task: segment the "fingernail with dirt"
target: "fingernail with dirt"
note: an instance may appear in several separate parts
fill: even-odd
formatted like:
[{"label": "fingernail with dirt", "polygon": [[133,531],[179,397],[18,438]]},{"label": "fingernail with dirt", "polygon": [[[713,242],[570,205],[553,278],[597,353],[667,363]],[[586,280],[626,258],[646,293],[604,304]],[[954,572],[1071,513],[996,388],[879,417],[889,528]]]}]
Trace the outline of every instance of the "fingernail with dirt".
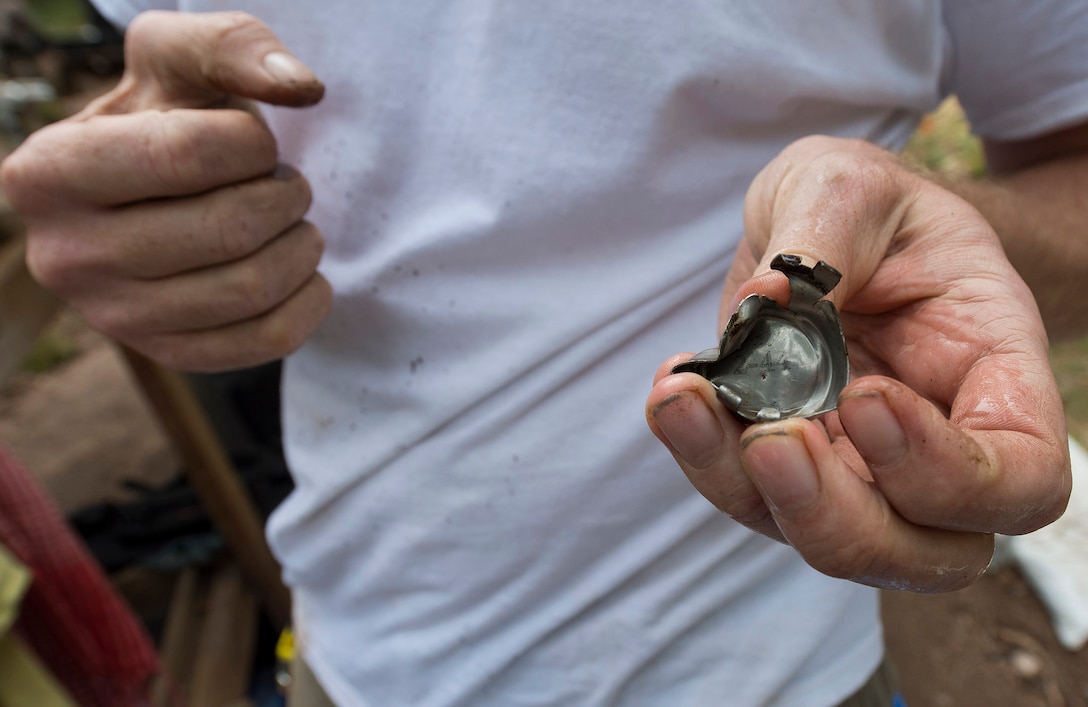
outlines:
[{"label": "fingernail with dirt", "polygon": [[681,392],[667,398],[652,410],[652,416],[658,428],[667,439],[668,445],[682,460],[695,469],[703,469],[714,463],[720,455],[724,437],[724,431],[717,417],[700,396],[689,392]]},{"label": "fingernail with dirt", "polygon": [[776,509],[788,512],[802,510],[816,501],[819,495],[820,485],[817,470],[800,431],[791,429],[774,429],[766,432],[752,434],[742,440],[742,462],[751,479],[761,491],[767,503]]},{"label": "fingernail with dirt", "polygon": [[883,394],[876,391],[867,391],[856,394],[844,395],[839,406],[848,406],[851,418],[862,422],[850,427],[850,438],[855,447],[869,465],[879,468],[896,465],[903,459],[907,450],[907,442],[905,434],[897,417]]},{"label": "fingernail with dirt", "polygon": [[307,83],[316,81],[316,76],[301,62],[296,58],[284,52],[272,52],[264,57],[263,64],[266,71],[278,81],[286,83]]}]

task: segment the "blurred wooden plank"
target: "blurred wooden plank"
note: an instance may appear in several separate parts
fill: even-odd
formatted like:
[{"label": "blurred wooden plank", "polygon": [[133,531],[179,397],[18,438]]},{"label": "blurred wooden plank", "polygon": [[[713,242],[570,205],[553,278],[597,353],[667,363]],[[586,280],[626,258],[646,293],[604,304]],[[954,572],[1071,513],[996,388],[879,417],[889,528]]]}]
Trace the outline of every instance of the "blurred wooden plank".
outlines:
[{"label": "blurred wooden plank", "polygon": [[188,480],[215,526],[222,533],[234,559],[257,592],[276,629],[282,628],[290,622],[290,594],[282,582],[280,566],[272,554],[264,535],[263,523],[249,495],[190,388],[181,375],[164,367],[123,346],[122,351],[141,387],[183,460]]},{"label": "blurred wooden plank", "polygon": [[196,706],[219,707],[236,703],[247,695],[256,644],[257,624],[257,602],[236,565],[228,564],[218,569],[213,576],[209,587],[207,605],[196,650],[190,693],[190,704]]},{"label": "blurred wooden plank", "polygon": [[39,334],[59,310],[61,305],[60,300],[37,284],[30,275],[25,264],[25,245],[21,239],[4,244],[0,251],[0,383],[18,369],[21,363],[31,350]]},{"label": "blurred wooden plank", "polygon": [[190,680],[200,627],[200,581],[199,572],[196,568],[190,567],[182,571],[173,590],[171,602],[159,647],[160,663],[163,671],[153,686],[151,700],[152,707],[176,707],[180,704],[187,704],[184,695],[188,692],[185,688]]}]

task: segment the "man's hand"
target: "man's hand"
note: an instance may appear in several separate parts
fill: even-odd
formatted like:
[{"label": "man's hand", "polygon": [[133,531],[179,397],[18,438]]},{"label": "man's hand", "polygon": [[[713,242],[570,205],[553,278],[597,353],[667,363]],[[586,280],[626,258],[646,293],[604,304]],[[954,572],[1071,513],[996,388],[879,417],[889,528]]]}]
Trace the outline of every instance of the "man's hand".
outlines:
[{"label": "man's hand", "polygon": [[126,33],[126,72],[117,87],[72,118],[36,133],[4,162],[1,175],[4,192],[25,221],[28,233],[28,267],[39,281],[69,301],[93,326],[135,349],[170,366],[195,370],[214,370],[252,365],[282,356],[297,348],[325,316],[332,300],[330,287],[316,269],[324,244],[318,230],[302,219],[310,204],[309,184],[295,169],[277,164],[276,141],[247,99],[288,106],[308,106],[321,100],[324,88],[317,78],[288,52],[265,25],[241,13],[195,15],[153,12],[139,16]]},{"label": "man's hand", "polygon": [[993,230],[971,205],[902,166],[896,157],[866,143],[810,137],[789,147],[754,180],[746,202],[746,238],[728,275],[723,300],[721,325],[743,297],[755,292],[788,302],[787,279],[768,268],[773,255],[784,252],[827,262],[844,274],[831,296],[842,316],[852,366],[852,380],[842,393],[838,410],[817,420],[792,419],[746,426],[719,404],[708,381],[692,373],[669,375],[670,368],[687,356],[675,356],[660,368],[646,406],[651,429],[669,448],[695,487],[721,510],[752,529],[793,546],[814,568],[831,575],[881,587],[941,592],[966,586],[986,569],[993,551],[993,533],[1025,533],[1053,521],[1064,509],[1071,485],[1063,408],[1049,365],[1046,334],[1030,291],[1007,260]]}]

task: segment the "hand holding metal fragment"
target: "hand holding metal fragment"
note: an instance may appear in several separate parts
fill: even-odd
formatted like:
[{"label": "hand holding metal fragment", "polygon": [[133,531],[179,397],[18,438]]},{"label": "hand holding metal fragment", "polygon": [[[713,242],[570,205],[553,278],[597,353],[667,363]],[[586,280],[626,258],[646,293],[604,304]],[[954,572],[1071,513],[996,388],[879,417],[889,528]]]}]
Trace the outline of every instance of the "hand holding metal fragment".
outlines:
[{"label": "hand holding metal fragment", "polygon": [[836,409],[839,395],[849,378],[848,356],[840,319],[833,304],[821,298],[830,292],[842,277],[837,270],[821,261],[811,268],[803,265],[798,255],[778,254],[770,265],[787,276],[790,288],[789,308],[782,307],[770,298],[756,294],[746,297],[730,318],[718,348],[709,349],[673,368],[672,373],[693,372],[706,378],[715,386],[719,398],[725,406],[743,418],[758,422],[794,417],[811,417]]}]

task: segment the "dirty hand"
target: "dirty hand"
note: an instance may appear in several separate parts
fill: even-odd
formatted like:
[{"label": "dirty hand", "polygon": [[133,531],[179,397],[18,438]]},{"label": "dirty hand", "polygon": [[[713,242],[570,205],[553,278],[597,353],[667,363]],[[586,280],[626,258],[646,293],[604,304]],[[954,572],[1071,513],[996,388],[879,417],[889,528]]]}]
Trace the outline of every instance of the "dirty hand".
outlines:
[{"label": "dirty hand", "polygon": [[671,368],[691,354],[672,357],[658,372],[646,409],[652,431],[667,445],[694,486],[718,508],[751,529],[792,545],[810,565],[827,574],[883,587],[943,592],[968,585],[985,570],[993,552],[993,533],[1024,533],[1053,521],[1063,511],[1071,485],[1062,403],[1050,370],[1046,335],[1030,291],[1010,265],[993,230],[968,203],[901,165],[895,156],[863,142],[811,137],[790,146],[759,174],[748,193],[745,212],[746,236],[726,281],[721,325],[743,297],[756,292],[787,302],[787,278],[768,269],[775,253],[800,254],[809,266],[822,259],[844,274],[830,297],[841,313],[851,361],[852,380],[841,394],[838,410],[817,420],[791,419],[745,426],[719,403],[709,382],[694,373],[668,375]]},{"label": "dirty hand", "polygon": [[326,314],[332,298],[328,283],[315,271],[324,245],[318,230],[302,219],[310,204],[309,184],[295,169],[277,164],[277,142],[247,99],[290,107],[318,103],[325,89],[314,75],[289,54],[267,27],[243,13],[193,14],[150,12],[137,17],[126,34],[126,72],[117,87],[74,117],[35,133],[2,164],[3,190],[28,227],[27,262],[34,277],[64,298],[96,328],[168,366],[196,370],[215,370],[252,365],[283,356],[299,346]]}]

